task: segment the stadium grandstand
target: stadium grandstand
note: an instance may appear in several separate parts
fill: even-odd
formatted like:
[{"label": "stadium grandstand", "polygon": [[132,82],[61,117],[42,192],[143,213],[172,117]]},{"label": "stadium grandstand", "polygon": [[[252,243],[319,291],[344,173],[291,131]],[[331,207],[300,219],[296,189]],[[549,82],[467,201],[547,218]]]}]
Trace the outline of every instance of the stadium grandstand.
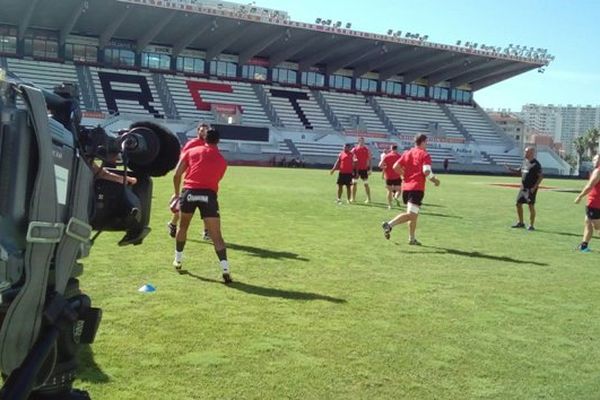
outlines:
[{"label": "stadium grandstand", "polygon": [[[365,137],[376,159],[391,143],[407,149],[418,132],[430,135],[430,151],[437,166],[447,159],[453,170],[480,172],[504,172],[503,163],[520,164],[523,149],[500,129],[475,102],[474,92],[525,72],[547,66],[551,59],[543,52],[517,53],[496,48],[439,44],[411,35],[366,33],[329,21],[314,24],[294,21],[284,11],[220,1],[162,0],[62,0],[58,2],[31,0],[0,0],[0,67],[47,90],[62,82],[78,83],[85,124],[100,125],[114,132],[137,120],[158,119],[184,139],[193,134],[200,119],[219,127],[224,138],[222,148],[230,161],[260,164],[283,158],[300,160],[313,165],[332,164],[343,143],[355,141],[357,136]],[[570,168],[551,148],[539,147],[537,155],[547,174],[567,174]]]}]

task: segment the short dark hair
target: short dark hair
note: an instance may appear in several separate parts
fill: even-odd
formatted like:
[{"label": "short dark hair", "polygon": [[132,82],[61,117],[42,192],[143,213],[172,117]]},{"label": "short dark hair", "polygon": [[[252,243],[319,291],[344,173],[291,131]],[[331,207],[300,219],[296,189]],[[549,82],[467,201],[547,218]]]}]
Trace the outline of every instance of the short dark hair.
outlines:
[{"label": "short dark hair", "polygon": [[427,141],[427,136],[424,134],[419,134],[415,136],[415,143],[417,146],[421,144],[426,141]]},{"label": "short dark hair", "polygon": [[397,150],[398,146],[396,145],[392,145],[391,148],[393,150]]},{"label": "short dark hair", "polygon": [[218,131],[214,129],[212,129],[207,132],[206,138],[205,140],[207,144],[218,144],[220,140],[220,135]]}]

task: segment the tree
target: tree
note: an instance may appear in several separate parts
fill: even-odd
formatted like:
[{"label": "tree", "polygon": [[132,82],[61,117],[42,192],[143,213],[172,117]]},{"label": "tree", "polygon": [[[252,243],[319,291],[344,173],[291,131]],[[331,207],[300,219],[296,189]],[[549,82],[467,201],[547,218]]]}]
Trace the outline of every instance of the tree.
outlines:
[{"label": "tree", "polygon": [[585,153],[588,148],[587,144],[587,140],[585,136],[578,136],[573,142],[574,147],[577,155],[577,171],[579,172],[581,168],[581,162],[583,161],[583,157]]},{"label": "tree", "polygon": [[588,129],[584,135],[586,142],[588,154],[591,157],[598,153],[598,145],[600,138],[600,129],[596,128]]}]

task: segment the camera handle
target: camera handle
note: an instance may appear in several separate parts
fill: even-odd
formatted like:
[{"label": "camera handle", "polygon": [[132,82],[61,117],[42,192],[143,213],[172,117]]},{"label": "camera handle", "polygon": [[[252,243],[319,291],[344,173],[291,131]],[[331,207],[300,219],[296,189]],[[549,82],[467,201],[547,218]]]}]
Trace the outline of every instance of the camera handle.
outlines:
[{"label": "camera handle", "polygon": [[[0,396],[1,399],[22,400],[51,400],[55,399],[74,400],[90,400],[89,394],[79,390],[57,393],[32,393],[37,378],[47,358],[55,346],[62,329],[73,326],[78,320],[80,315],[84,315],[97,309],[90,309],[90,301],[87,296],[81,295],[67,301],[61,294],[55,294],[44,312],[44,318],[46,326],[20,366],[12,372],[6,380]],[[94,331],[96,327],[91,327]]]}]

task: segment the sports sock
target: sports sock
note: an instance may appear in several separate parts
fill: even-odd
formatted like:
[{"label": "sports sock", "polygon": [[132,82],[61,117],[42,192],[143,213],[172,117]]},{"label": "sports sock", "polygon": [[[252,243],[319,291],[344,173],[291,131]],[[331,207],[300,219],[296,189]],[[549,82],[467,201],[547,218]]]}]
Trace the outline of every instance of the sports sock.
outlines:
[{"label": "sports sock", "polygon": [[224,273],[228,273],[229,271],[229,265],[228,265],[226,249],[221,249],[223,250],[216,250],[216,253],[220,261],[221,268],[222,268]]},{"label": "sports sock", "polygon": [[175,253],[175,261],[178,262],[182,262],[183,256],[183,252],[177,251]]}]

